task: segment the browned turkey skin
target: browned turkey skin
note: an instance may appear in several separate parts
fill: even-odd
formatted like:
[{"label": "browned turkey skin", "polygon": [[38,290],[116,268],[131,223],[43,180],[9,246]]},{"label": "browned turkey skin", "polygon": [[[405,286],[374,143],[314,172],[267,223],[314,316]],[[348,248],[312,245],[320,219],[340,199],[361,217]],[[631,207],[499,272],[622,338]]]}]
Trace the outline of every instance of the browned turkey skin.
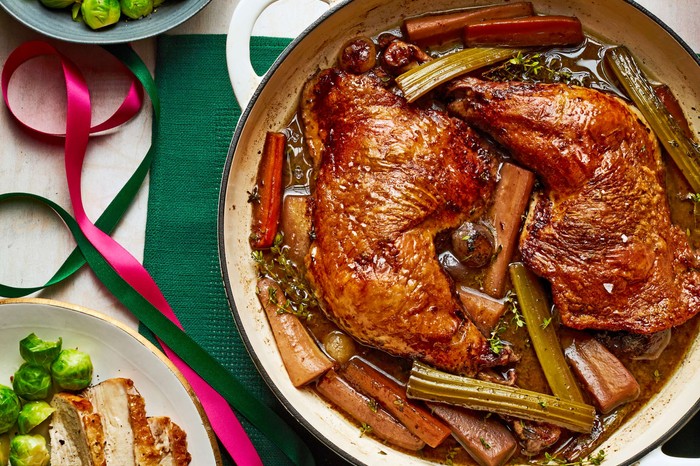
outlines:
[{"label": "browned turkey skin", "polygon": [[683,232],[671,223],[664,183],[664,169],[657,140],[637,112],[618,98],[594,90],[557,84],[495,83],[466,78],[450,85],[456,99],[450,106],[451,110],[469,123],[485,131],[510,151],[519,162],[538,173],[545,186],[544,192],[536,201],[529,214],[520,242],[523,259],[528,267],[551,283],[553,298],[565,325],[580,329],[624,330],[636,333],[656,332],[684,323],[700,309],[700,276],[697,270],[697,260]]},{"label": "browned turkey skin", "polygon": [[479,368],[505,363],[511,355],[506,350],[499,356],[490,351],[486,340],[472,323],[464,317],[450,281],[437,260],[434,243],[435,233],[457,226],[465,220],[480,213],[493,187],[495,166],[478,137],[466,124],[441,112],[410,107],[404,99],[384,88],[379,78],[371,74],[354,75],[335,69],[323,70],[308,82],[302,95],[302,112],[305,136],[317,169],[312,204],[312,222],[315,238],[306,261],[310,279],[323,301],[326,314],[340,327],[360,341],[395,355],[419,359],[451,372],[474,374]]}]

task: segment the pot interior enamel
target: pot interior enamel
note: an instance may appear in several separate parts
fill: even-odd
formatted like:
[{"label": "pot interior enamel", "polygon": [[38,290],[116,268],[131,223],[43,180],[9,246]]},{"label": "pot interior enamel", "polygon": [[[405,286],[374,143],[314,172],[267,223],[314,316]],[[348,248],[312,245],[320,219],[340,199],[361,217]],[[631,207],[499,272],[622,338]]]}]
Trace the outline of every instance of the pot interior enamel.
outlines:
[{"label": "pot interior enamel", "polygon": [[[356,464],[427,464],[424,460],[397,451],[366,436],[361,437],[358,428],[346,420],[311,390],[293,388],[285,371],[265,316],[255,295],[256,274],[248,243],[250,228],[250,210],[247,192],[254,185],[257,167],[266,131],[282,129],[295,111],[302,85],[317,69],[331,66],[342,43],[356,35],[373,35],[397,26],[403,18],[429,12],[490,3],[494,0],[356,0],[338,6],[324,16],[297,39],[266,76],[253,101],[244,113],[233,138],[223,180],[219,225],[221,260],[229,299],[235,302],[235,318],[253,359],[272,390],[299,421],[326,444]],[[572,0],[565,2],[550,0],[533,0],[537,12],[578,16],[588,32],[607,42],[627,45],[653,78],[669,85],[683,107],[691,124],[700,121],[700,67],[689,51],[669,32],[652,18],[633,5],[620,0]],[[695,342],[685,360],[663,389],[645,407],[626,422],[603,446],[607,457],[606,464],[624,464],[639,458],[666,439],[696,411],[698,399],[697,385],[700,381],[700,345]]]}]

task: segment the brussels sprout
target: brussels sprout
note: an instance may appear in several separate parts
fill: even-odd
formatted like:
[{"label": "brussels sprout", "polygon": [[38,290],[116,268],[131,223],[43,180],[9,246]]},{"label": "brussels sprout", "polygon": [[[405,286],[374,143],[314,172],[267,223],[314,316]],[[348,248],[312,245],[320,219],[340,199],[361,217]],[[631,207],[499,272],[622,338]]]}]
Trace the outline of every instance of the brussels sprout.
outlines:
[{"label": "brussels sprout", "polygon": [[80,390],[86,388],[90,383],[92,378],[93,366],[90,357],[87,353],[74,349],[66,349],[60,352],[58,357],[53,363],[51,367],[51,372],[54,382],[63,389],[72,390]]},{"label": "brussels sprout", "polygon": [[154,10],[156,8],[165,2],[165,0],[154,0],[153,3]]},{"label": "brussels sprout", "polygon": [[9,387],[0,384],[0,433],[4,433],[10,430],[14,426],[21,408],[20,400],[14,391]]},{"label": "brussels sprout", "polygon": [[31,401],[24,404],[17,419],[18,430],[20,434],[26,434],[43,422],[56,410],[45,401]]},{"label": "brussels sprout", "polygon": [[154,5],[152,0],[120,0],[121,8],[122,13],[130,18],[134,19],[138,19],[142,17],[150,14],[153,10]]},{"label": "brussels sprout", "polygon": [[40,0],[43,5],[49,8],[56,9],[60,9],[65,8],[71,5],[76,1],[74,0]]},{"label": "brussels sprout", "polygon": [[97,29],[111,25],[117,22],[120,18],[121,10],[119,0],[85,0],[82,2],[81,9],[82,15],[85,22],[90,28]]},{"label": "brussels sprout", "polygon": [[61,337],[56,341],[47,341],[43,340],[32,333],[19,342],[19,346],[21,357],[27,362],[49,368],[51,364],[61,351],[62,343]]},{"label": "brussels sprout", "polygon": [[7,466],[9,462],[10,437],[8,433],[6,433],[1,435],[0,436],[0,466]]},{"label": "brussels sprout", "polygon": [[24,363],[15,373],[12,380],[12,383],[15,393],[26,400],[40,400],[47,397],[51,388],[51,374],[48,369],[41,366],[29,363]]},{"label": "brussels sprout", "polygon": [[41,435],[25,435],[16,435],[11,441],[9,454],[11,466],[48,466],[50,458],[45,438]]},{"label": "brussels sprout", "polygon": [[81,8],[81,3],[74,3],[71,9],[71,14],[73,21],[77,22],[81,22],[82,21]]}]

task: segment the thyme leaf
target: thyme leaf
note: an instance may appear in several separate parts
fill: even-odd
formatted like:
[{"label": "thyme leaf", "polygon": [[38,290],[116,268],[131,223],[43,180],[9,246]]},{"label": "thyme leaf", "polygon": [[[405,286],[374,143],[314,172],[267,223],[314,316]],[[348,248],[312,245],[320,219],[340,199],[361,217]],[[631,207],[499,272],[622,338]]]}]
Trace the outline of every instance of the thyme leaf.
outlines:
[{"label": "thyme leaf", "polygon": [[360,437],[361,437],[372,432],[373,431],[372,427],[368,424],[364,423],[363,422],[360,428]]},{"label": "thyme leaf", "polygon": [[483,78],[493,81],[515,81],[538,82],[562,82],[568,84],[573,84],[582,85],[573,76],[569,70],[561,66],[554,66],[549,63],[546,57],[537,52],[526,54],[518,51],[517,55],[498,66],[490,69],[483,74]]},{"label": "thyme leaf", "polygon": [[547,328],[547,325],[548,327],[552,320],[552,318],[550,317],[545,319],[544,319],[540,326],[541,326],[542,330],[543,329]]},{"label": "thyme leaf", "polygon": [[262,200],[261,199],[259,192],[259,191],[257,183],[252,189],[251,191],[246,191],[248,195],[247,203],[258,203]]},{"label": "thyme leaf", "polygon": [[500,337],[501,334],[504,333],[507,328],[506,324],[501,320],[498,325],[492,331],[488,340],[489,345],[492,352],[499,356],[506,344]]},{"label": "thyme leaf", "polygon": [[545,460],[536,464],[542,466],[548,465],[569,466],[598,466],[602,464],[605,459],[605,451],[601,449],[596,453],[580,459],[576,461],[570,461],[548,453],[545,453]]},{"label": "thyme leaf", "polygon": [[291,313],[302,319],[309,319],[313,308],[318,307],[318,302],[314,293],[299,267],[287,256],[288,247],[283,245],[283,234],[277,233],[273,245],[267,253],[260,250],[252,251],[251,256],[257,267],[260,276],[267,276],[279,284],[286,299],[270,294],[270,301],[277,305],[279,312]]},{"label": "thyme leaf", "polygon": [[520,310],[516,295],[510,289],[506,294],[505,299],[505,303],[507,306],[507,311],[513,314],[512,321],[518,328],[522,328],[526,326],[526,322]]}]

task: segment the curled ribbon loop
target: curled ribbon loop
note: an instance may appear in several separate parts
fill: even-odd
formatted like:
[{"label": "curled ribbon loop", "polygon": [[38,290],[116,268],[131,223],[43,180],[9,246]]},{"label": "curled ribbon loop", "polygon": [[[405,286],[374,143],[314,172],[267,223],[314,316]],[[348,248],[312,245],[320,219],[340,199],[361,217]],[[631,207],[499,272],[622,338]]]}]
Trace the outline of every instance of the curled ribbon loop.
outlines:
[{"label": "curled ribbon loop", "polygon": [[[159,106],[154,84],[145,66],[131,49],[123,46],[111,47],[109,51],[127,65],[132,72],[130,89],[120,107],[104,122],[91,127],[91,105],[88,87],[81,73],[73,63],[47,42],[27,42],[15,50],[7,60],[1,76],[3,97],[8,108],[19,122],[30,131],[52,139],[64,137],[66,178],[75,220],[57,205],[45,199],[32,196],[47,204],[63,218],[73,233],[82,253],[98,277],[158,338],[166,354],[187,379],[200,401],[220,441],[238,465],[263,465],[250,440],[235,416],[229,403],[233,405],[264,433],[270,437],[297,464],[312,464],[314,459],[292,431],[266,406],[253,398],[232,375],[184,333],[181,324],[157,285],[145,268],[125,249],[108,235],[137,191],[147,172],[152,158],[152,150],[147,154],[140,166],[119,194],[121,207],[110,204],[105,214],[113,213],[93,224],[85,212],[80,188],[82,167],[90,134],[107,130],[122,124],[137,114],[143,103],[143,84],[149,93],[154,107],[154,120],[158,118]],[[55,56],[60,60],[66,84],[67,97],[66,134],[47,133],[25,124],[12,111],[8,96],[9,81],[16,69],[29,59],[44,55]],[[80,261],[73,261],[73,268],[81,267]],[[103,219],[107,228],[97,227]],[[0,201],[13,196],[2,195]],[[177,354],[170,347],[178,347]]]}]

